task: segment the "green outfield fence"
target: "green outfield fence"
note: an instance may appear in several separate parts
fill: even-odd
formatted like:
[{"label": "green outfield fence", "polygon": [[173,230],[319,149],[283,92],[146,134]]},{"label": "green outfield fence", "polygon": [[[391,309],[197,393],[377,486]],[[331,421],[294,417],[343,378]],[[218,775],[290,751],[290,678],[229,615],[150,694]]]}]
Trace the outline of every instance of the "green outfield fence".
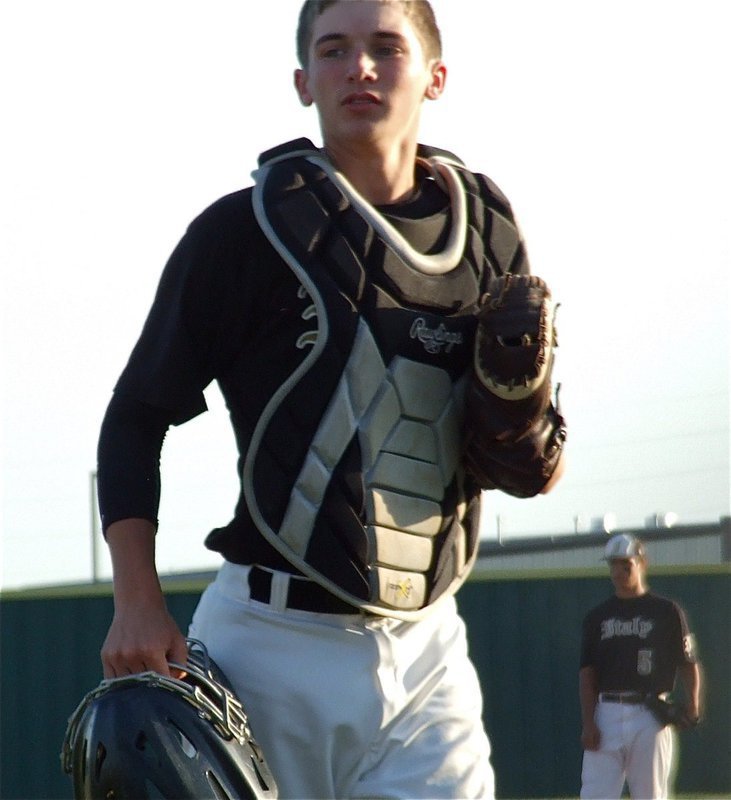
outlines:
[{"label": "green outfield fence", "polygon": [[[485,696],[485,720],[491,738],[498,798],[570,798],[578,795],[581,754],[579,742],[578,669],[580,625],[584,612],[608,595],[611,588],[604,572],[587,570],[561,574],[477,574],[459,593],[459,604],[468,627],[472,655],[479,672]],[[61,773],[59,753],[67,718],[83,695],[101,680],[99,650],[112,615],[112,601],[108,585],[6,593],[0,597],[0,620],[2,667],[0,686],[0,796],[3,800],[71,798],[70,781]],[[677,797],[731,797],[731,679],[728,666],[731,649],[731,570],[727,564],[714,567],[655,570],[651,577],[652,589],[678,600],[685,607],[698,641],[707,686],[705,719],[699,728],[681,735],[679,767],[675,783]],[[185,630],[205,581],[165,582],[170,611]]]}]

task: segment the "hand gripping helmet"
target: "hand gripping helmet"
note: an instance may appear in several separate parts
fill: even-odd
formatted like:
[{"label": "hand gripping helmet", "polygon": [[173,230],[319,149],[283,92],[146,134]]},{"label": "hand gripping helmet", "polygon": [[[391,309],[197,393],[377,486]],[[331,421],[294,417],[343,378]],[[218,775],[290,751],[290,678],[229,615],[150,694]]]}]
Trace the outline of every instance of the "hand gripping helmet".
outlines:
[{"label": "hand gripping helmet", "polygon": [[181,679],[167,678],[152,671],[104,681],[83,699],[69,720],[61,755],[63,770],[71,774],[76,800],[185,800],[265,800],[278,797],[276,786],[259,747],[253,738],[242,706],[221,671],[210,658],[202,642],[188,639],[188,664],[170,666],[186,672]]}]

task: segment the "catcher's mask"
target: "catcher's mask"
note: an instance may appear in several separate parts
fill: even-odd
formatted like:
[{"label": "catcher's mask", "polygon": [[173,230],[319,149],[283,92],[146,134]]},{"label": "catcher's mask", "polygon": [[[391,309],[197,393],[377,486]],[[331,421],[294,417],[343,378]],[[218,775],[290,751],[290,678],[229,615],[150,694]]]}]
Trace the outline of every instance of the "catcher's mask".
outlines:
[{"label": "catcher's mask", "polygon": [[185,671],[184,678],[175,679],[148,672],[103,681],[83,699],[69,720],[61,755],[63,770],[71,774],[76,800],[159,800],[173,798],[196,800],[260,800],[277,797],[277,789],[260,749],[251,734],[244,710],[221,671],[210,658],[204,644],[188,638],[188,660],[186,665],[170,664],[174,668]]}]

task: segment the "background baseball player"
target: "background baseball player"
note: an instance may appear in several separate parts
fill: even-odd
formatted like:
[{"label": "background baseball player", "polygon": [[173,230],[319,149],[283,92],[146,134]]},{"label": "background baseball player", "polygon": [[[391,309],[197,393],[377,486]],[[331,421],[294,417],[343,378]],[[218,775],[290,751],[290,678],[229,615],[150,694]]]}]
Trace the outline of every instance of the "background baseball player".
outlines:
[{"label": "background baseball player", "polygon": [[651,709],[663,705],[657,700],[673,690],[678,674],[684,689],[686,704],[675,718],[677,727],[687,727],[698,723],[701,685],[700,670],[684,613],[677,603],[649,592],[646,580],[647,563],[644,545],[637,539],[624,533],[610,538],[605,550],[615,594],[588,613],[583,624],[580,677],[580,699],[583,725],[581,739],[584,750],[581,798],[620,798],[626,780],[632,798],[667,798],[673,760],[674,734],[672,725],[658,719]]},{"label": "background baseball player", "polygon": [[422,103],[440,98],[446,78],[438,29],[429,3],[418,0],[305,2],[299,21],[296,87],[301,103],[317,108],[324,147],[299,139],[262,154],[255,186],[217,200],[192,223],[166,267],[144,330],[115,389],[100,434],[98,478],[103,525],[113,561],[115,613],[101,656],[107,678],[151,669],[167,674],[169,661],[184,662],[185,640],[167,611],[155,569],[160,450],[168,425],[183,423],[206,409],[202,390],[216,379],[226,400],[240,453],[241,494],[233,520],[205,540],[225,561],[197,608],[189,633],[205,644],[240,696],[283,798],[410,797],[491,797],[493,784],[480,690],[453,595],[468,575],[477,553],[480,490],[497,488],[525,497],[550,490],[561,474],[565,425],[552,399],[553,307],[547,284],[529,273],[527,257],[509,203],[489,179],[466,169],[453,154],[416,144]]}]

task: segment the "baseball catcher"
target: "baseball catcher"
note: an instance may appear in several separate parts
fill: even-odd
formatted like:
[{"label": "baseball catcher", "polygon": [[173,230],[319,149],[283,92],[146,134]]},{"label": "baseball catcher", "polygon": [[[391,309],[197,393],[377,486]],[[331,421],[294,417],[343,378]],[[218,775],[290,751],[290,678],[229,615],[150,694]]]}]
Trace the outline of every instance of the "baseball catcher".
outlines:
[{"label": "baseball catcher", "polygon": [[517,497],[531,497],[541,492],[556,470],[566,435],[566,426],[559,409],[557,391],[555,407],[551,401],[551,376],[557,339],[555,325],[555,306],[545,281],[536,276],[507,274],[493,280],[489,291],[482,301],[474,351],[474,372],[467,392],[466,407],[468,420],[466,466],[482,489],[499,488]]},{"label": "baseball catcher", "polygon": [[[495,792],[479,682],[454,594],[467,581],[479,554],[482,487],[526,497],[551,490],[561,472],[564,419],[550,401],[554,310],[546,283],[533,277],[510,201],[487,175],[472,170],[453,152],[418,141],[421,105],[441,96],[446,76],[439,29],[429,1],[305,0],[298,19],[295,85],[300,103],[317,111],[323,146],[298,136],[261,152],[253,183],[211,203],[191,223],[168,260],[142,332],[114,388],[100,431],[97,472],[100,515],[114,569],[115,612],[101,654],[107,680],[152,669],[167,677],[169,661],[182,661],[186,641],[166,605],[155,562],[155,542],[160,524],[161,451],[168,428],[184,424],[207,409],[204,392],[215,381],[222,392],[235,438],[240,489],[232,519],[207,534],[204,544],[224,562],[198,602],[188,633],[205,643],[242,698],[283,798],[442,797],[488,800]],[[138,759],[133,740],[125,750]]]}]

